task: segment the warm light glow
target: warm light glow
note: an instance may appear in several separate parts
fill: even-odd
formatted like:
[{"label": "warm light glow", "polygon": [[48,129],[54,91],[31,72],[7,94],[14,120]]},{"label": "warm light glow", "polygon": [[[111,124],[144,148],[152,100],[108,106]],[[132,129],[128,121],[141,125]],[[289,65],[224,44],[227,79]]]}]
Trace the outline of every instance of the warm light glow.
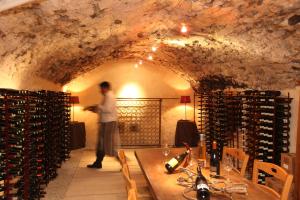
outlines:
[{"label": "warm light glow", "polygon": [[134,67],[137,68],[138,68],[139,65],[138,64],[134,64]]},{"label": "warm light glow", "polygon": [[181,33],[187,33],[188,31],[188,29],[185,23],[182,23],[181,26]]},{"label": "warm light glow", "polygon": [[151,52],[156,52],[157,51],[157,47],[156,46],[152,46],[151,50],[153,51]]},{"label": "warm light glow", "polygon": [[[177,106],[176,107],[175,109],[181,112],[182,110],[184,113],[185,107],[185,105],[183,104],[181,104]],[[192,108],[191,104],[186,104],[186,108],[188,112],[188,110],[191,111],[193,110],[193,106]]]},{"label": "warm light glow", "polygon": [[162,43],[170,46],[179,47],[184,47],[187,45],[193,45],[195,42],[203,48],[211,49],[212,48],[216,50],[221,49],[223,49],[225,45],[230,45],[230,48],[238,50],[245,47],[233,38],[216,35],[212,38],[217,42],[212,43],[209,38],[211,37],[205,34],[201,34],[201,35],[185,37],[183,36],[179,36],[167,39],[162,40]]},{"label": "warm light glow", "polygon": [[69,92],[69,86],[68,85],[64,85],[62,89],[64,93],[65,92]]},{"label": "warm light glow", "polygon": [[[83,111],[84,113],[83,108],[85,108],[79,105],[75,105],[71,107],[72,111],[71,109],[72,113],[71,111],[71,117],[72,121],[74,118],[74,121],[78,120],[79,117],[80,119],[80,117],[83,113]],[[73,110],[74,112],[74,117],[73,114]]]},{"label": "warm light glow", "polygon": [[164,44],[165,43],[172,46],[179,46],[183,47],[187,44],[188,44],[186,40],[176,39],[166,39],[168,40],[164,40]]},{"label": "warm light glow", "polygon": [[147,59],[152,61],[153,60],[153,56],[151,55],[149,55]]},{"label": "warm light glow", "polygon": [[75,110],[75,114],[76,116],[76,112],[80,112],[84,110],[82,109],[85,107],[78,105],[74,105],[74,107],[73,107]]},{"label": "warm light glow", "polygon": [[180,94],[183,95],[190,95],[191,90],[191,86],[189,82],[183,79],[177,77],[169,76],[167,76],[169,77],[165,80],[167,84],[173,88],[175,88],[177,90],[181,90]]},{"label": "warm light glow", "polygon": [[165,44],[172,46],[176,46],[183,47],[187,45],[193,45],[194,42],[195,44],[195,41],[200,45],[203,47],[209,48],[212,47],[205,37],[199,36],[193,36],[185,37],[182,36],[178,37],[170,39],[166,39],[162,41]]},{"label": "warm light glow", "polygon": [[120,98],[141,98],[143,96],[143,92],[141,88],[138,84],[134,83],[129,83],[125,85],[124,85],[118,93],[117,97],[118,96]]},{"label": "warm light glow", "polygon": [[173,87],[179,90],[187,90],[191,89],[191,87],[189,83],[177,83],[179,84],[174,84]]},{"label": "warm light glow", "polygon": [[139,60],[139,65],[142,65],[143,64],[143,60]]},{"label": "warm light glow", "polygon": [[[179,105],[174,107],[169,110],[170,113],[174,113],[172,114],[177,117],[177,120],[182,119],[186,118],[185,117],[185,105],[183,104],[179,104]],[[193,119],[194,109],[192,105],[193,104],[186,104],[187,119],[189,120]]]}]

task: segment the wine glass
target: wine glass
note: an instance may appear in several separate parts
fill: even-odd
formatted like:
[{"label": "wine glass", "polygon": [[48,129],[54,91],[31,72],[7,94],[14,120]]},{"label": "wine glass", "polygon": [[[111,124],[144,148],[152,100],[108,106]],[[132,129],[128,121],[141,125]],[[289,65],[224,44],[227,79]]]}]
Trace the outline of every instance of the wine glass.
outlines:
[{"label": "wine glass", "polygon": [[190,169],[192,169],[195,164],[194,159],[194,153],[191,148],[190,153],[188,156],[188,164]]},{"label": "wine glass", "polygon": [[224,159],[223,167],[226,172],[227,170],[227,182],[230,182],[229,174],[231,170],[232,172],[233,166],[233,161],[231,157],[230,156],[226,156]]},{"label": "wine glass", "polygon": [[162,153],[165,157],[164,158],[164,163],[167,162],[167,158],[170,153],[170,149],[168,145],[169,144],[164,144],[162,149]]}]

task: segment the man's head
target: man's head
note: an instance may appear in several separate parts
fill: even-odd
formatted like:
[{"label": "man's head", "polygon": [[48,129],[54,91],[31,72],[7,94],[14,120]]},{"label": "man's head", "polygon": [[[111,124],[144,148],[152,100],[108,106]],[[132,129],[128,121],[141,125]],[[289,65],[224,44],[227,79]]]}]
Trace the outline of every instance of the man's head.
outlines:
[{"label": "man's head", "polygon": [[101,82],[99,85],[100,89],[100,91],[104,96],[111,88],[110,83],[106,81],[103,81],[105,82]]}]

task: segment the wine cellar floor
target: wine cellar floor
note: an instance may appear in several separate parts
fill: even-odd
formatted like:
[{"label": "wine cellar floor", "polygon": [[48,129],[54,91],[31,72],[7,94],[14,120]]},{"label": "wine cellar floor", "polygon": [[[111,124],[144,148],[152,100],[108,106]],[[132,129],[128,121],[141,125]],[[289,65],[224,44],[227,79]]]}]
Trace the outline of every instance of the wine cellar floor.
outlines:
[{"label": "wine cellar floor", "polygon": [[[119,163],[115,158],[109,157],[104,158],[103,169],[99,170],[91,169],[86,168],[86,165],[91,163],[95,160],[94,151],[84,150],[76,150],[71,152],[71,158],[62,165],[58,172],[58,177],[47,185],[45,200],[108,200],[126,200],[127,196],[125,188],[125,183],[120,171],[121,167]],[[133,177],[137,182],[137,185],[142,185],[146,184],[141,171],[135,158],[133,150],[127,150],[126,154],[131,173]]]}]

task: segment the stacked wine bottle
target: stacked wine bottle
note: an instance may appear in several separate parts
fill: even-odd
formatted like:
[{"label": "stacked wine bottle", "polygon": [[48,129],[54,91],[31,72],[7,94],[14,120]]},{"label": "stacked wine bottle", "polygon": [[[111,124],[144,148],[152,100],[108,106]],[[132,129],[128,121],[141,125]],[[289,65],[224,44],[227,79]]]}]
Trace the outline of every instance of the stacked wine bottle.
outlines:
[{"label": "stacked wine bottle", "polygon": [[287,98],[281,97],[277,98],[276,99],[276,124],[275,128],[276,132],[276,138],[277,138],[274,142],[274,146],[277,146],[274,150],[274,162],[279,165],[281,162],[281,158],[280,153],[288,153],[289,151],[289,144],[290,146],[289,139],[289,134],[290,130],[289,126],[290,124],[291,110],[291,105],[292,99],[288,97]]},{"label": "stacked wine bottle", "polygon": [[207,153],[211,154],[210,153],[212,148],[212,142],[217,140],[218,148],[218,154],[219,158],[221,158],[223,147],[229,144],[233,144],[233,132],[228,131],[235,127],[236,129],[236,124],[240,124],[233,119],[232,118],[231,111],[233,99],[230,102],[230,98],[222,91],[218,91],[216,92],[206,93],[202,93],[195,96],[197,99],[198,105],[197,109],[198,109],[197,121],[198,127],[199,132],[205,134],[206,142]]},{"label": "stacked wine bottle", "polygon": [[[198,131],[201,134],[206,134],[209,130],[209,120],[207,116],[209,115],[209,95],[204,93],[200,93],[202,94],[195,94],[194,99],[195,107],[195,111],[194,116],[197,116],[197,119],[195,119],[197,125]],[[207,142],[212,140],[208,137],[210,136],[208,133],[207,135],[206,142]],[[210,149],[207,149],[208,152],[210,152]],[[209,146],[208,144],[205,146]]]},{"label": "stacked wine bottle", "polygon": [[[219,155],[222,155],[222,147],[227,145],[231,147],[243,148],[245,152],[249,155],[248,171],[247,176],[251,178],[253,167],[253,163],[254,159],[277,164],[280,164],[280,154],[289,152],[289,127],[291,114],[290,112],[292,99],[289,97],[282,97],[280,91],[258,91],[251,90],[238,93],[220,91],[203,93],[195,95],[197,98],[199,113],[205,113],[205,115],[197,115],[198,121],[202,121],[201,128],[202,133],[205,132],[208,152],[210,154],[211,145],[213,140],[218,141],[218,147]],[[263,173],[260,173],[259,181],[262,183],[267,175]]]},{"label": "stacked wine bottle", "polygon": [[213,93],[212,100],[212,106],[211,104],[209,115],[210,113],[212,123],[210,124],[211,126],[211,137],[212,141],[210,142],[216,141],[218,146],[217,147],[219,155],[218,155],[220,160],[223,150],[223,146],[227,146],[228,142],[231,138],[228,134],[228,128],[227,111],[227,107],[225,103],[225,99],[224,92],[220,91]]},{"label": "stacked wine bottle", "polygon": [[228,146],[233,147],[239,148],[240,147],[241,135],[239,134],[241,125],[242,107],[242,99],[239,92],[226,92],[224,95],[225,105],[227,108],[227,119],[226,117],[228,129],[227,131],[228,133],[228,142]]},{"label": "stacked wine bottle", "polygon": [[243,141],[242,146],[244,150],[249,156],[249,160],[252,161],[248,163],[248,169],[249,171],[253,170],[253,165],[253,161],[255,158],[255,154],[257,146],[256,141],[256,132],[255,128],[257,125],[257,121],[254,117],[256,112],[255,99],[253,98],[249,95],[243,95],[242,98],[242,113],[241,120],[242,118],[242,123],[241,130],[242,128]]},{"label": "stacked wine bottle", "polygon": [[25,140],[24,136],[25,124],[25,102],[23,96],[24,95],[22,91],[12,91],[0,90],[1,108],[1,151],[0,149],[2,157],[1,160],[1,175],[0,179],[2,192],[1,195],[1,199],[12,199],[18,196],[23,185],[21,181],[22,176],[24,172],[23,166],[24,158],[24,146]]},{"label": "stacked wine bottle", "polygon": [[[30,200],[39,199],[44,196],[44,188],[49,181],[49,177],[53,177],[51,173],[56,174],[56,169],[68,156],[69,151],[67,147],[68,142],[64,140],[58,141],[51,134],[52,125],[61,123],[59,137],[69,138],[70,132],[69,128],[64,124],[68,124],[69,106],[68,98],[69,94],[62,94],[53,92],[41,91],[36,92],[11,90],[7,89],[0,89],[0,110],[1,114],[0,133],[0,199],[6,200],[15,199]],[[56,112],[60,116],[65,115],[65,118],[57,118],[49,125],[49,120],[52,113],[48,112],[52,109],[49,104],[50,99],[48,95],[53,93],[61,95],[61,101],[52,102],[52,106],[59,104],[61,109]],[[55,143],[54,147],[51,147],[53,151],[49,151],[49,143],[53,144]],[[56,166],[52,170],[48,170],[49,164]],[[64,134],[69,136],[60,136]],[[48,158],[54,158],[51,160]]]}]

